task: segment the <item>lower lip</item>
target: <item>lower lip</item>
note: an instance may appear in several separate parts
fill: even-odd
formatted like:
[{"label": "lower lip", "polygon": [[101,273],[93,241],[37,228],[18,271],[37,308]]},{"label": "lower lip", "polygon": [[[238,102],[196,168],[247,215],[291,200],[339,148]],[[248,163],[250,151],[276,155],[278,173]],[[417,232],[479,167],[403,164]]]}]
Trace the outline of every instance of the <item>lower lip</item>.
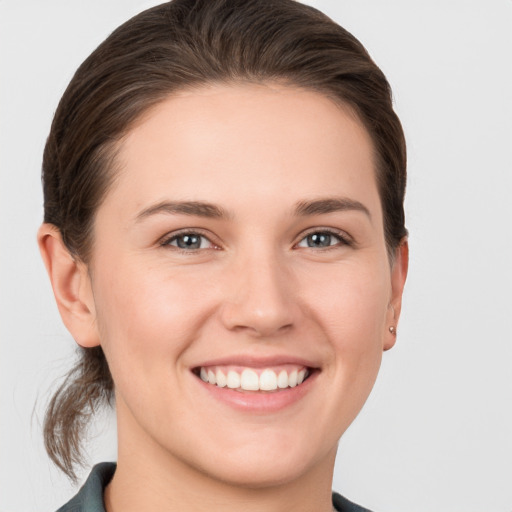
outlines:
[{"label": "lower lip", "polygon": [[194,376],[199,385],[215,399],[239,410],[256,413],[268,413],[277,412],[298,402],[310,391],[319,372],[315,370],[303,383],[292,388],[288,388],[272,392],[247,392],[214,385],[206,383],[196,376]]}]

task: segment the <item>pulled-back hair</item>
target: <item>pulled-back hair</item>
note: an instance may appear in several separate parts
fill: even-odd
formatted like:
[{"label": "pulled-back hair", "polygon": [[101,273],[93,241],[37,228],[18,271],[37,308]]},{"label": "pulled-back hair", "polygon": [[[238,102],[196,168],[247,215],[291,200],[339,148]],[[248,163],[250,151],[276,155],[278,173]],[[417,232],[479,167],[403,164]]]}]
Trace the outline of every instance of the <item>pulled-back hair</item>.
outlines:
[{"label": "pulled-back hair", "polygon": [[[406,180],[406,154],[404,137],[400,122],[393,110],[390,87],[385,77],[356,38],[316,9],[291,0],[174,0],[142,12],[114,31],[79,67],[59,103],[45,148],[43,161],[44,221],[53,224],[60,230],[64,243],[75,258],[85,263],[89,261],[94,241],[92,226],[95,213],[115,180],[115,153],[118,143],[143,113],[176,91],[212,83],[277,82],[320,92],[337,102],[349,106],[357,115],[371,137],[376,155],[376,178],[383,210],[386,243],[390,256],[406,234],[403,205]],[[80,358],[51,400],[46,413],[44,431],[46,448],[53,461],[73,479],[75,465],[81,461],[81,442],[83,431],[90,417],[99,406],[112,402],[114,385],[102,348],[80,348]]]}]

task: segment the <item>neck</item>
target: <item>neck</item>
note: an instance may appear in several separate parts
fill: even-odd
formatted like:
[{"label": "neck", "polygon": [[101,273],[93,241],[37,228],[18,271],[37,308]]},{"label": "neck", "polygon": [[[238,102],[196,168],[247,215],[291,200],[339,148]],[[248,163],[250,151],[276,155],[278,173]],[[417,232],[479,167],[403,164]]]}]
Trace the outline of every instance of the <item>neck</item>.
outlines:
[{"label": "neck", "polygon": [[332,512],[331,487],[336,449],[302,474],[289,480],[269,485],[252,486],[220,481],[166,452],[162,447],[152,440],[148,440],[141,446],[121,437],[123,432],[119,432],[119,442],[118,465],[114,477],[105,492],[105,504],[107,512],[132,512],[143,510],[158,510],[162,512],[171,512],[185,510],[189,512],[224,512],[228,510],[244,510],[244,512],[318,512]]}]

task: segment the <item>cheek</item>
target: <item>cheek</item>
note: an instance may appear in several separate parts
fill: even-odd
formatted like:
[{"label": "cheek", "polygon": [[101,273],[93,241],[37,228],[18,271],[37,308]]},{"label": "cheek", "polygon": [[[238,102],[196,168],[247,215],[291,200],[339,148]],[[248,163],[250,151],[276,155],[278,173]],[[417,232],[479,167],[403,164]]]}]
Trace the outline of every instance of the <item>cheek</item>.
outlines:
[{"label": "cheek", "polygon": [[333,357],[333,364],[326,369],[331,379],[337,384],[333,387],[339,391],[333,395],[333,400],[339,400],[341,409],[346,410],[344,417],[354,417],[366,399],[372,388],[380,367],[386,330],[386,321],[390,295],[390,288],[389,268],[381,265],[359,265],[355,264],[344,268],[328,281],[321,300],[311,301],[316,307],[315,313],[319,323],[324,327]]},{"label": "cheek", "polygon": [[357,262],[340,264],[335,270],[332,266],[322,275],[323,270],[316,273],[316,283],[324,283],[322,289],[316,288],[316,293],[309,289],[304,301],[310,308],[308,313],[316,326],[321,326],[322,330],[320,340],[325,340],[324,347],[327,364],[322,370],[325,376],[321,381],[325,387],[323,391],[325,410],[331,412],[324,418],[316,419],[316,427],[332,434],[332,438],[339,437],[357,415],[371,392],[380,367],[390,293],[390,281],[389,268],[376,262]]},{"label": "cheek", "polygon": [[159,363],[163,371],[169,371],[170,366],[169,361],[179,359],[180,354],[190,345],[213,307],[199,282],[190,276],[167,272],[140,264],[123,267],[120,262],[115,269],[104,265],[98,268],[104,269],[95,281],[95,302],[97,310],[97,320],[102,345],[113,373],[120,376],[139,373],[149,374],[158,370]]},{"label": "cheek", "polygon": [[336,346],[338,350],[359,353],[363,353],[372,347],[378,345],[382,339],[390,297],[391,287],[388,267],[378,264],[371,265],[355,263],[341,266],[335,273],[331,268],[319,282],[325,283],[322,290],[310,294],[307,300],[315,310],[315,314],[321,318],[321,322],[329,331],[331,340]]}]

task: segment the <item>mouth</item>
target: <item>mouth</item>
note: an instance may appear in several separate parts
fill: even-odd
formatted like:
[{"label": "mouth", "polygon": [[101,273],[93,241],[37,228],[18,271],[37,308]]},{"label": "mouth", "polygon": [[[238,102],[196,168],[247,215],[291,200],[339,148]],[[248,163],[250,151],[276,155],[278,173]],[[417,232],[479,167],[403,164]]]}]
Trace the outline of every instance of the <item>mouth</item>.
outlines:
[{"label": "mouth", "polygon": [[300,365],[290,364],[260,368],[225,365],[200,366],[193,369],[193,373],[204,382],[217,388],[224,388],[245,393],[277,393],[292,388],[300,387],[316,370],[313,368]]}]

